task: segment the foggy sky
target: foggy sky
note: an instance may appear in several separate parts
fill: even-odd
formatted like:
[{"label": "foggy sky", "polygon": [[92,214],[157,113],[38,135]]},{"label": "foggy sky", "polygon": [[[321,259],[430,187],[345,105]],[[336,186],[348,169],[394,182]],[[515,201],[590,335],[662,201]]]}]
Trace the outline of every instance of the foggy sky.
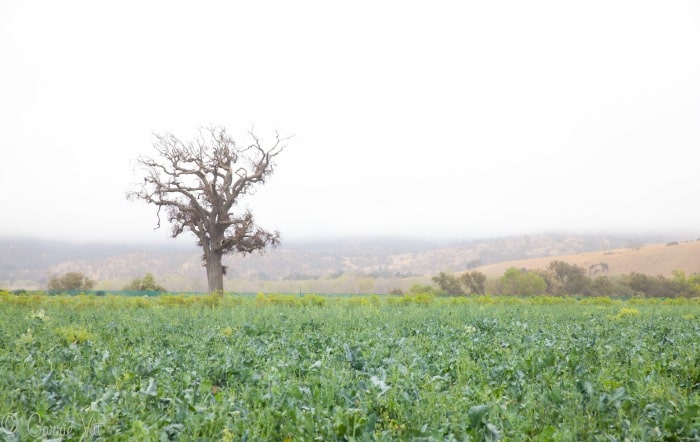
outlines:
[{"label": "foggy sky", "polygon": [[134,158],[151,153],[152,133],[168,131],[189,140],[200,126],[223,124],[243,142],[251,126],[263,139],[275,131],[295,135],[269,182],[248,201],[262,227],[281,230],[283,237],[350,235],[408,235],[458,238],[558,230],[639,232],[681,229],[700,232],[698,168],[700,133],[700,4],[694,1],[360,2],[64,2],[11,0],[0,3],[0,151],[0,236],[28,235],[52,238],[118,240],[165,240],[168,228],[154,232],[155,208],[125,199],[124,194],[140,178],[133,173]]}]

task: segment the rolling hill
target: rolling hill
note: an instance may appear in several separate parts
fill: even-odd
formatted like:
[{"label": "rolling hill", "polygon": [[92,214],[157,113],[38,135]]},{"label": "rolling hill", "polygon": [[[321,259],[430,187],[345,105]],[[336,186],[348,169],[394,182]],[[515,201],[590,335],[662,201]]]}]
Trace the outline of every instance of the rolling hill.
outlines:
[{"label": "rolling hill", "polygon": [[607,264],[608,274],[613,275],[625,274],[636,272],[652,275],[658,275],[671,276],[674,270],[682,270],[689,274],[700,273],[700,240],[675,244],[671,243],[652,244],[643,246],[636,250],[630,247],[573,254],[507,261],[482,266],[477,269],[488,276],[493,277],[502,275],[507,268],[512,267],[530,269],[545,269],[552,260],[559,260],[588,269],[593,265],[602,263]]},{"label": "rolling hill", "polygon": [[[674,246],[665,246],[674,236],[662,236],[639,238],[609,235],[541,234],[458,241],[436,241],[405,238],[353,238],[306,241],[290,241],[262,255],[227,256],[224,263],[229,269],[225,285],[231,291],[267,291],[335,293],[370,292],[382,293],[395,288],[405,289],[416,283],[428,283],[431,276],[443,271],[458,272],[475,268],[492,277],[500,276],[506,268],[513,266],[520,268],[544,268],[555,258],[585,267],[606,262],[610,274],[637,272],[668,275],[677,268],[689,273],[700,272],[700,241],[684,242]],[[42,289],[50,275],[74,271],[82,272],[98,282],[97,290],[118,290],[135,277],[151,272],[161,284],[173,291],[206,291],[206,281],[200,253],[193,244],[93,244],[27,239],[0,238],[0,288]],[[629,245],[656,242],[634,251]]]}]

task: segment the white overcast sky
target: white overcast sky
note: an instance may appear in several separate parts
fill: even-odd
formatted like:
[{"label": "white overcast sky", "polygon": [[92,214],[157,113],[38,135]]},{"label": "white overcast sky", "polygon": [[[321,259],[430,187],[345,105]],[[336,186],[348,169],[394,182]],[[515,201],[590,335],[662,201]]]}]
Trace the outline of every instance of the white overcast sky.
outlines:
[{"label": "white overcast sky", "polygon": [[132,159],[151,152],[152,133],[168,131],[188,140],[199,126],[222,124],[242,140],[252,124],[263,138],[274,130],[296,137],[279,159],[277,171],[249,202],[261,226],[282,231],[283,237],[382,234],[461,238],[547,231],[700,231],[700,2],[694,1],[333,1],[189,1],[3,1],[0,7],[0,235],[30,235],[56,239],[166,240],[169,229],[154,232],[155,209],[141,202],[126,202],[124,194],[135,180]]}]

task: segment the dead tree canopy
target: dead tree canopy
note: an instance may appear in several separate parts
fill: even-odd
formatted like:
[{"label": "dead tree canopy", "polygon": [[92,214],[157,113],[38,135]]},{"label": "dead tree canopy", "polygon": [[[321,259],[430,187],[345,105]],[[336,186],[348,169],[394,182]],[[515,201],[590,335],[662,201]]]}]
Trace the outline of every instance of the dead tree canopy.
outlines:
[{"label": "dead tree canopy", "polygon": [[246,254],[262,250],[268,246],[276,246],[281,239],[278,231],[271,232],[256,226],[252,213],[238,209],[237,203],[256,186],[263,184],[273,171],[275,157],[283,151],[289,139],[276,135],[270,146],[264,148],[260,139],[250,131],[251,143],[240,146],[227,133],[223,127],[213,127],[200,130],[198,136],[191,142],[183,142],[170,133],[155,135],[154,147],[157,155],[153,157],[143,156],[138,158],[137,164],[143,173],[143,182],[134,190],[127,194],[128,199],[140,199],[158,207],[156,228],[160,227],[163,211],[172,225],[172,236],[176,237],[188,230],[194,234],[203,250],[203,259],[207,272],[209,291],[223,290],[223,278],[225,270],[221,263],[223,254],[238,253]]}]

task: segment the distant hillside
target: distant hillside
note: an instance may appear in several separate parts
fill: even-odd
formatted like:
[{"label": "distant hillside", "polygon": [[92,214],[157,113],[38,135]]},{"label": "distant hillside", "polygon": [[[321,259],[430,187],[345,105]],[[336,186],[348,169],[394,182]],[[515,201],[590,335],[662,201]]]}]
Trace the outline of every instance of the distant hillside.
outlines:
[{"label": "distant hillside", "polygon": [[[263,255],[229,256],[223,261],[228,267],[226,287],[232,290],[251,291],[349,291],[388,290],[394,287],[404,288],[411,283],[429,281],[429,277],[441,271],[461,271],[478,267],[491,274],[503,273],[497,263],[526,259],[543,258],[544,266],[555,256],[580,254],[607,249],[622,257],[626,246],[650,241],[657,238],[634,238],[618,236],[556,234],[541,234],[463,241],[434,241],[399,238],[355,238],[309,241],[289,241]],[[184,242],[162,245],[90,244],[24,239],[0,238],[0,288],[17,288],[38,289],[44,287],[50,275],[79,271],[98,281],[98,288],[108,290],[119,289],[131,279],[151,271],[164,286],[177,291],[205,291],[206,283],[200,253],[193,241],[190,247]],[[666,267],[654,268],[652,264],[650,273],[666,273]],[[591,261],[612,263],[608,254],[604,259],[586,258]],[[648,246],[635,253],[641,256],[652,246]]]},{"label": "distant hillside", "polygon": [[628,274],[634,272],[656,275],[671,276],[674,270],[682,270],[689,274],[700,273],[700,240],[668,245],[666,243],[645,245],[637,249],[629,248],[623,248],[565,255],[553,257],[544,257],[521,260],[507,261],[479,267],[478,270],[489,276],[501,276],[507,268],[512,267],[530,269],[545,269],[551,261],[556,259],[588,269],[595,264],[606,263],[609,275]]}]

